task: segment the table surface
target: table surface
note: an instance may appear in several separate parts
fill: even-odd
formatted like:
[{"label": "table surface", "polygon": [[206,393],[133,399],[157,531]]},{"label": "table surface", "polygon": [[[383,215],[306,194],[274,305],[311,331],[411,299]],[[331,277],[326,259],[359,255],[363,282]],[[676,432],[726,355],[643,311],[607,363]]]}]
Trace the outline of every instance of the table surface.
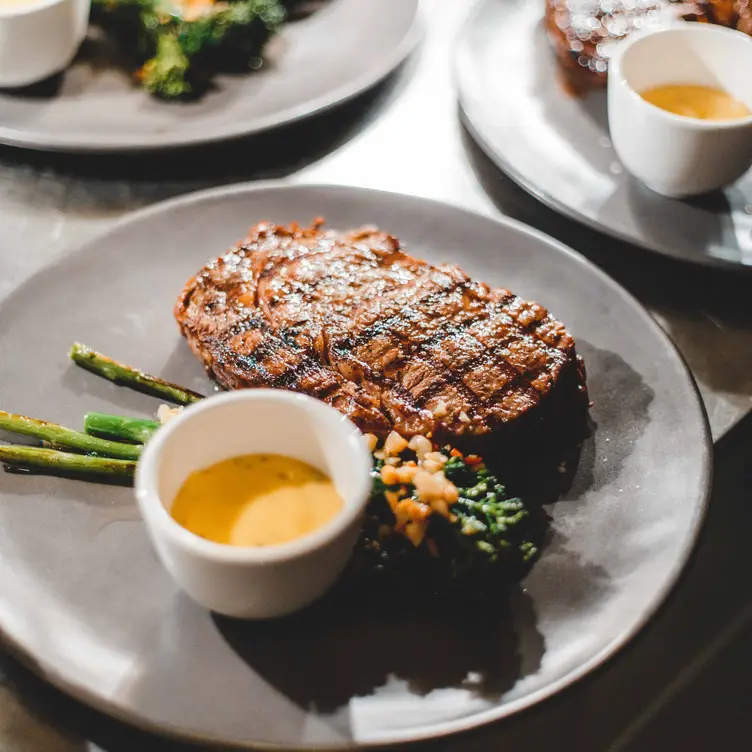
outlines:
[{"label": "table surface", "polygon": [[[536,709],[500,725],[431,746],[448,750],[496,749],[504,742],[516,750],[559,749],[596,750],[709,749],[727,739],[737,748],[752,748],[752,724],[743,718],[752,698],[743,667],[751,665],[752,607],[746,575],[752,568],[752,549],[744,538],[752,520],[749,490],[752,486],[752,420],[744,420],[752,408],[752,277],[684,266],[604,237],[548,210],[498,172],[463,129],[452,78],[451,44],[469,10],[463,0],[423,0],[423,44],[406,64],[383,85],[337,110],[248,141],[196,151],[144,156],[79,157],[0,149],[0,302],[35,272],[105,230],[124,213],[162,199],[204,187],[256,179],[282,178],[295,181],[359,185],[440,199],[492,216],[504,213],[539,228],[591,258],[639,298],[675,341],[696,376],[716,442],[715,485],[709,518],[692,562],[668,603],[638,639],[598,673]],[[82,750],[183,749],[127,728],[78,705],[39,680],[7,656],[0,654],[0,752],[35,750]]]}]

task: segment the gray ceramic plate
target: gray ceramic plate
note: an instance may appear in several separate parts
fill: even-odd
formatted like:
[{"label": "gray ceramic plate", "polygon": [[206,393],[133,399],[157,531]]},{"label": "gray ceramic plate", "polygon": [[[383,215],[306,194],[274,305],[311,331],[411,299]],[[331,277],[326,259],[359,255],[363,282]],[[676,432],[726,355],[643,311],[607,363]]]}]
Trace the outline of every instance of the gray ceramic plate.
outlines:
[{"label": "gray ceramic plate", "polygon": [[204,263],[232,245],[258,219],[308,222],[319,214],[340,229],[374,222],[400,237],[414,254],[434,262],[457,262],[473,275],[545,303],[572,328],[588,367],[596,431],[586,443],[571,489],[551,508],[553,537],[542,558],[502,616],[441,618],[420,611],[328,612],[265,627],[213,618],[179,592],[153,556],[129,489],[58,479],[0,474],[0,631],[51,682],[107,713],[159,732],[232,744],[329,747],[395,742],[445,734],[501,718],[549,696],[602,663],[640,629],[666,596],[689,555],[703,516],[709,483],[710,449],[704,412],[687,369],[664,333],[630,295],[580,256],[523,225],[493,220],[429,200],[345,187],[262,185],[199,193],[145,210],[25,284],[0,309],[0,379],[3,408],[77,426],[89,409],[148,415],[158,402],[109,383],[69,365],[66,351],[74,339],[202,391],[210,388],[172,319],[172,306],[183,283]]},{"label": "gray ceramic plate", "polygon": [[0,143],[51,150],[94,152],[159,149],[210,142],[256,133],[319,112],[364,91],[390,73],[409,53],[419,37],[417,21],[418,0],[332,0],[306,19],[289,23],[267,48],[265,64],[259,71],[242,75],[217,77],[216,89],[194,103],[166,103],[157,100],[133,85],[127,72],[113,64],[114,53],[105,43],[90,39],[82,49],[77,62],[58,79],[22,93],[0,90]]},{"label": "gray ceramic plate", "polygon": [[565,92],[559,83],[556,64],[542,27],[543,3],[526,0],[480,0],[459,37],[456,65],[461,105],[468,128],[492,160],[520,185],[549,206],[600,231],[657,252],[694,263],[752,270],[752,173],[724,192],[702,200],[681,202],[664,199],[646,189],[623,170],[612,147],[607,126],[605,91],[578,100]]}]

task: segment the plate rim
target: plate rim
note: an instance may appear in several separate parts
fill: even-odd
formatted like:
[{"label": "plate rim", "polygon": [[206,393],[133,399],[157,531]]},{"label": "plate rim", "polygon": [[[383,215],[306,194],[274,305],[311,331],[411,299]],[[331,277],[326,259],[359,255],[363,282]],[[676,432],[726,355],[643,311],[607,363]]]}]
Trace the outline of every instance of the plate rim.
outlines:
[{"label": "plate rim", "polygon": [[[231,196],[252,195],[263,192],[314,191],[368,194],[421,204],[428,203],[496,225],[499,229],[527,235],[563,254],[596,276],[633,309],[666,347],[666,353],[684,374],[700,428],[699,441],[702,447],[702,464],[696,504],[687,535],[679,554],[662,585],[634,623],[587,660],[555,681],[523,697],[467,717],[434,724],[429,732],[414,731],[410,732],[395,731],[382,734],[378,740],[317,743],[316,748],[324,752],[339,752],[352,749],[379,749],[388,746],[438,739],[490,726],[534,707],[576,684],[613,659],[642,632],[666,603],[682,576],[697,547],[709,507],[713,475],[713,445],[707,413],[695,379],[681,353],[668,335],[637,299],[614,279],[583,255],[539,230],[504,215],[489,216],[450,202],[397,192],[339,184],[296,182],[283,179],[245,182],[194,191],[162,201],[129,213],[84,242],[74,246],[61,258],[42,267],[0,302],[0,311],[40,277],[68,263],[74,258],[99,245],[104,238],[127,230],[154,216],[182,207]],[[65,677],[25,648],[21,641],[9,635],[0,623],[0,645],[20,662],[54,687],[97,712],[137,729],[164,738],[206,746],[237,750],[267,750],[271,752],[293,752],[301,747],[286,743],[247,741],[230,741],[208,734],[187,731],[170,724],[160,724],[123,709],[113,702],[95,694],[72,679]]]},{"label": "plate rim", "polygon": [[210,134],[204,132],[184,134],[164,140],[157,136],[142,142],[133,142],[104,139],[100,141],[93,141],[88,137],[64,134],[50,138],[40,131],[0,125],[0,145],[40,152],[91,155],[171,152],[208,145],[224,144],[270,131],[280,127],[295,124],[333,109],[369,91],[399,68],[415,50],[425,34],[425,9],[421,0],[407,0],[414,3],[415,8],[411,23],[398,44],[380,63],[364,74],[307,103],[295,105],[256,121],[249,127],[228,127],[223,130],[215,130]]},{"label": "plate rim", "polygon": [[660,256],[691,265],[742,274],[752,274],[752,264],[744,264],[716,257],[688,258],[679,254],[673,247],[656,243],[649,240],[642,242],[622,231],[607,224],[600,222],[554,198],[547,192],[539,188],[515,169],[508,160],[492,147],[477,124],[485,122],[482,116],[472,116],[470,111],[475,109],[469,100],[465,78],[461,70],[460,60],[472,27],[487,5],[500,0],[477,0],[455,36],[455,52],[453,57],[452,72],[459,105],[462,123],[483,152],[499,169],[528,194],[553,211],[587,228],[600,234]]}]

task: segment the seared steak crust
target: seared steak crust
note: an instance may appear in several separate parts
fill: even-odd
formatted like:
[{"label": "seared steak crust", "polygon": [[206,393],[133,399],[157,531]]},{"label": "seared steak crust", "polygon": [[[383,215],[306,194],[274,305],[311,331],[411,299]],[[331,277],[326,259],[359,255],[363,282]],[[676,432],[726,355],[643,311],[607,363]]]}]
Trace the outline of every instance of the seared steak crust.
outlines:
[{"label": "seared steak crust", "polygon": [[616,44],[634,33],[663,27],[680,20],[693,21],[717,24],[752,34],[752,0],[546,0],[545,26],[567,86],[577,94],[605,85],[609,61]]},{"label": "seared steak crust", "polygon": [[435,267],[405,254],[396,238],[370,227],[343,234],[324,230],[319,219],[309,228],[258,223],[243,243],[203,268],[184,288],[175,307],[175,317],[194,352],[201,358],[211,376],[226,388],[269,387],[292,389],[320,398],[348,415],[363,430],[382,435],[394,428],[405,436],[432,432],[436,438],[462,443],[554,419],[565,410],[585,411],[584,371],[572,338],[563,325],[538,304],[524,301],[510,292],[473,281],[456,266]]}]

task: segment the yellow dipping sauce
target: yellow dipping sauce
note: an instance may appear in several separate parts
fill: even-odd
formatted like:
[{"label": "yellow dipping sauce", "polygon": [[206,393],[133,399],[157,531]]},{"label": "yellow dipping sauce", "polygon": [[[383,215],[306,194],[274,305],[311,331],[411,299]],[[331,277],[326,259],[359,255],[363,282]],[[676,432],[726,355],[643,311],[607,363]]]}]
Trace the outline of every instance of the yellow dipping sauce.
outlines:
[{"label": "yellow dipping sauce", "polygon": [[751,116],[752,112],[747,106],[724,91],[708,87],[691,85],[669,85],[650,89],[640,94],[647,102],[677,115],[703,120],[722,121],[741,119]]},{"label": "yellow dipping sauce", "polygon": [[182,485],[171,509],[171,515],[178,523],[195,534],[215,542],[237,546],[269,546],[284,543],[308,534],[330,521],[343,508],[343,503],[330,478],[315,468],[299,460],[280,455],[266,454],[250,454],[232,458],[191,474]]}]

